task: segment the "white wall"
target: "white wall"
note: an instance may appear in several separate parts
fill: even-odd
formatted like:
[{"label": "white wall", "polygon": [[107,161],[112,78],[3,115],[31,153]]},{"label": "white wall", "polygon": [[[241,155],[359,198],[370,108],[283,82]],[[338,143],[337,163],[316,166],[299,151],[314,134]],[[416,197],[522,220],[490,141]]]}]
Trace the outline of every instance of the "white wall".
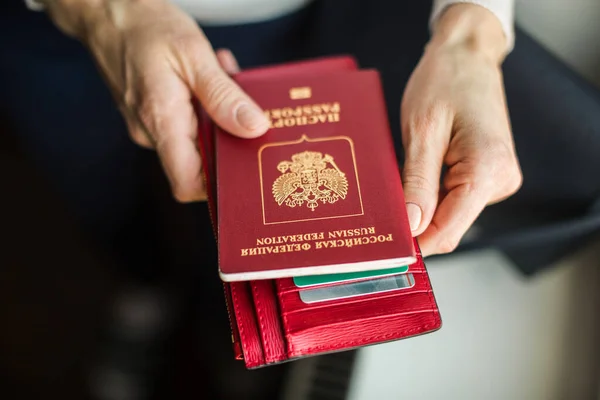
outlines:
[{"label": "white wall", "polygon": [[585,77],[600,86],[600,0],[516,0],[516,20],[520,26]]}]

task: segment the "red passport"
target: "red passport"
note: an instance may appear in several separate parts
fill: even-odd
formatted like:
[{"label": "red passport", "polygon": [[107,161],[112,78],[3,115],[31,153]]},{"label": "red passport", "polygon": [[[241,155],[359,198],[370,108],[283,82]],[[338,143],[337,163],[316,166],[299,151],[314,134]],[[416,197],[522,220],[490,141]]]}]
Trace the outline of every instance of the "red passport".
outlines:
[{"label": "red passport", "polygon": [[281,77],[256,78],[258,73],[240,74],[234,78],[266,113],[271,121],[271,129],[259,138],[251,140],[237,138],[217,128],[215,140],[218,222],[219,235],[225,239],[219,242],[219,265],[221,278],[226,281],[241,281],[321,274],[340,273],[382,269],[415,263],[416,256],[409,227],[398,166],[390,131],[378,72],[374,70],[350,70],[331,73],[285,75]]},{"label": "red passport", "polygon": [[[395,240],[381,243],[382,254],[409,254],[415,258],[408,268],[413,280],[407,289],[379,292],[356,297],[336,299],[310,304],[303,301],[300,294],[302,290],[294,284],[293,273],[283,278],[223,282],[230,320],[235,357],[251,369],[284,361],[406,338],[435,331],[441,327],[441,319],[427,272],[416,240],[411,239],[405,214],[401,185],[391,171],[397,168],[391,140],[383,134],[376,139],[360,141],[360,135],[351,136],[352,131],[386,130],[387,121],[378,75],[373,71],[360,71],[352,57],[333,57],[243,71],[234,77],[272,116],[276,116],[269,107],[280,99],[267,89],[286,88],[287,96],[292,96],[290,88],[299,89],[294,96],[328,96],[318,88],[339,88],[340,82],[355,82],[340,102],[339,123],[322,123],[318,128],[297,126],[285,133],[279,128],[273,128],[267,135],[277,130],[284,135],[300,134],[312,139],[346,136],[361,143],[353,148],[346,139],[333,143],[326,149],[301,148],[299,154],[308,153],[300,158],[299,166],[327,166],[321,170],[342,171],[348,182],[344,212],[352,213],[359,208],[351,199],[350,182],[365,175],[374,179],[361,186],[361,193],[368,188],[367,199],[380,198],[375,210],[363,208],[363,214],[356,216],[280,224],[265,225],[261,218],[297,218],[297,214],[279,213],[277,208],[259,216],[258,222],[240,214],[246,223],[236,225],[231,216],[221,214],[232,212],[226,201],[238,204],[242,213],[251,202],[256,208],[257,198],[246,200],[246,194],[255,192],[260,185],[250,180],[235,180],[240,187],[238,192],[223,190],[221,181],[250,175],[241,174],[247,161],[241,153],[238,158],[218,159],[224,146],[233,143],[211,121],[199,106],[199,145],[202,155],[210,211],[217,244],[227,242],[226,246],[238,246],[245,236],[253,239],[284,236],[264,226],[314,224],[315,232],[346,231],[344,240],[375,236],[389,228]],[[289,269],[289,265],[297,265],[299,252],[290,251],[277,254],[277,261],[269,261],[267,268],[277,271]],[[363,249],[345,258],[333,252],[326,264],[333,265],[343,259],[361,262],[361,252],[373,251],[375,244],[341,248],[347,253],[354,248]],[[288,172],[293,159],[279,160],[281,153],[265,153],[265,159],[272,157],[271,164],[288,163],[263,178],[277,181],[279,172]],[[253,140],[243,145],[266,149],[274,142],[267,136],[268,140]],[[345,104],[365,104],[348,99],[368,95],[370,105],[341,108]],[[342,220],[350,221],[362,217],[364,226],[354,227],[339,225]],[[379,148],[370,158],[357,156],[356,150]],[[361,229],[372,226],[381,231],[362,236]],[[302,243],[316,243],[312,236],[295,238]],[[231,221],[231,229],[224,229],[221,221]],[[389,220],[398,222],[386,222],[380,215],[390,215]],[[248,264],[233,264],[250,271]],[[355,70],[355,79],[345,73]],[[334,203],[320,202],[316,208]],[[374,182],[383,182],[382,187],[377,189]],[[343,130],[351,130],[347,135],[338,135]],[[349,123],[342,129],[342,117]],[[377,171],[387,179],[378,180]],[[401,248],[386,247],[390,242]],[[318,143],[304,140],[299,143],[309,144]],[[324,98],[316,104],[328,104]],[[298,206],[308,207],[306,200]],[[258,261],[253,268],[260,271]],[[353,170],[353,163],[362,166]],[[290,148],[292,155],[299,153]]]}]

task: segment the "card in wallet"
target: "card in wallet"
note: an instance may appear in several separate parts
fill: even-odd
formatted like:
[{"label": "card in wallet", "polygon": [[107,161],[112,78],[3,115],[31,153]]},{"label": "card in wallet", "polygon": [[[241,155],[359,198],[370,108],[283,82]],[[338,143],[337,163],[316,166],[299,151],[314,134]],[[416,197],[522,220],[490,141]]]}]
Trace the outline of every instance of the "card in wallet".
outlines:
[{"label": "card in wallet", "polygon": [[[441,318],[428,275],[416,239],[410,238],[410,252],[416,261],[411,263],[408,272],[413,278],[412,286],[405,289],[379,292],[358,297],[334,299],[310,304],[303,302],[299,293],[302,289],[293,283],[294,274],[275,279],[237,280],[223,283],[232,332],[235,359],[243,360],[249,369],[270,365],[305,357],[352,349],[406,338],[432,332],[441,327]],[[367,83],[359,78],[354,82],[352,72],[361,72],[353,58],[348,56],[337,56],[242,71],[233,77],[243,89],[262,87],[266,90],[288,81],[290,89],[297,88],[302,90],[289,91],[289,101],[307,103],[315,88],[301,83],[323,82],[323,76],[338,83],[343,75],[348,85],[369,85],[369,97],[364,100],[380,110],[375,115],[383,120],[365,122],[358,126],[368,131],[370,124],[387,126],[383,96],[378,74],[374,71],[367,71]],[[224,176],[217,180],[217,162],[227,161],[235,165],[236,159],[216,160],[215,138],[225,133],[214,125],[206,113],[198,105],[199,127],[198,143],[201,153],[208,197],[208,204],[217,243],[230,240],[220,228],[219,204],[228,201],[243,205],[245,192],[229,198],[218,198],[219,185]],[[388,213],[395,213],[404,209],[404,202],[393,204],[383,201],[382,205]],[[322,132],[323,137],[339,135],[333,122]],[[252,237],[256,228],[252,226],[237,226],[241,233]],[[248,90],[249,94],[264,108],[260,93]],[[382,198],[390,198],[384,187],[376,192]],[[330,221],[319,221],[325,231],[332,225]],[[307,136],[311,133],[311,127],[307,126],[302,129]],[[285,257],[294,258],[296,254],[289,252]],[[292,104],[281,104],[280,108],[291,107]],[[348,112],[360,113],[361,109],[353,109]],[[343,108],[344,98],[331,100],[338,100]],[[366,216],[374,210],[365,210]],[[358,89],[355,96],[360,97]]]}]

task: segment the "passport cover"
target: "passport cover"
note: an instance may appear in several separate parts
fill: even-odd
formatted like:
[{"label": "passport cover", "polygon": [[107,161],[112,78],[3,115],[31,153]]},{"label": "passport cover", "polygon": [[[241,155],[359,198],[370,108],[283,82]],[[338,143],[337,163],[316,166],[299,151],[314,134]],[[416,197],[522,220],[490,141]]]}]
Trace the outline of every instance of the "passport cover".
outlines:
[{"label": "passport cover", "polygon": [[[415,285],[411,289],[369,295],[354,299],[334,300],[316,304],[305,304],[300,299],[292,278],[230,282],[224,282],[224,292],[231,326],[234,357],[244,362],[248,370],[304,357],[351,349],[410,337],[435,331],[441,327],[441,318],[427,272],[415,238],[411,240],[417,261],[408,267],[415,278]],[[214,141],[215,127],[199,105],[196,106],[199,119],[198,143],[203,159],[203,169],[207,185],[208,203],[216,239],[219,243],[219,234],[216,224],[218,216],[214,167]],[[258,71],[251,71],[262,80],[280,71],[281,75],[326,74],[340,70],[356,69],[357,65],[351,57],[344,56],[319,59],[268,67],[272,72],[266,77]]]},{"label": "passport cover", "polygon": [[353,272],[389,268],[416,262],[396,157],[390,131],[378,72],[374,70],[347,70],[332,74],[298,75],[288,74],[282,78],[255,79],[255,75],[241,73],[233,78],[265,111],[271,121],[271,129],[259,138],[250,140],[237,138],[217,128],[215,140],[218,222],[219,235],[227,239],[219,242],[219,265],[221,277],[224,281],[239,281],[332,273]]}]

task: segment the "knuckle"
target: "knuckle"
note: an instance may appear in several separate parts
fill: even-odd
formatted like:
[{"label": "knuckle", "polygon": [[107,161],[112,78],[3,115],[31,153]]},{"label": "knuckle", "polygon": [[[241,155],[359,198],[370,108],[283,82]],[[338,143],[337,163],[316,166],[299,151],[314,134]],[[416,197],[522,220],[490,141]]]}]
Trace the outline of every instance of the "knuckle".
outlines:
[{"label": "knuckle", "polygon": [[130,131],[130,136],[133,142],[136,144],[145,148],[151,148],[153,147],[152,142],[148,136],[141,130],[141,129],[137,128]]},{"label": "knuckle", "polygon": [[206,99],[206,105],[208,112],[219,115],[227,113],[229,109],[235,107],[236,97],[236,91],[234,86],[225,78],[216,73],[207,80]]},{"label": "knuckle", "polygon": [[493,171],[502,184],[501,186],[507,195],[511,195],[517,192],[523,184],[523,177],[515,154],[511,147],[503,143],[492,146],[491,154],[493,155]]},{"label": "knuckle", "polygon": [[483,191],[482,187],[484,187],[487,181],[483,178],[479,178],[478,175],[474,175],[470,178],[468,177],[466,181],[455,188],[453,190],[456,194],[462,198],[473,198],[478,197],[481,192]]},{"label": "knuckle", "polygon": [[142,126],[136,120],[135,116],[125,107],[121,107],[121,112],[123,119],[126,124],[127,129],[130,139],[136,144],[143,147],[148,148],[152,148],[153,144],[151,139],[146,132]]},{"label": "knuckle", "polygon": [[445,237],[438,243],[437,248],[438,252],[445,254],[453,252],[458,246],[459,242],[459,240],[453,238],[447,237]]},{"label": "knuckle", "polygon": [[148,97],[144,97],[140,103],[137,107],[137,111],[140,121],[148,128],[152,126],[155,117],[155,113],[156,107],[154,102]]},{"label": "knuckle", "polygon": [[412,120],[409,128],[410,132],[425,136],[429,134],[433,133],[435,126],[435,121],[431,115],[426,114],[424,115],[418,116]]},{"label": "knuckle", "polygon": [[151,91],[147,91],[142,98],[137,106],[137,114],[141,122],[146,129],[153,132],[157,132],[166,127],[166,124],[175,109],[176,109],[174,105],[175,98],[167,99],[155,94]]},{"label": "knuckle", "polygon": [[513,181],[513,187],[514,193],[515,193],[520,190],[523,185],[524,181],[524,178],[521,170],[519,169],[518,169],[515,175],[515,177]]},{"label": "knuckle", "polygon": [[140,130],[138,127],[134,127],[129,129],[129,135],[132,141],[137,144],[139,145],[143,145],[145,141],[145,136]]},{"label": "knuckle", "polygon": [[440,100],[434,100],[429,105],[419,112],[415,113],[413,117],[409,119],[409,131],[413,133],[417,133],[421,135],[427,136],[434,133],[440,120],[444,118],[449,114],[450,110],[446,103]]},{"label": "knuckle", "polygon": [[513,172],[509,173],[506,182],[506,189],[507,195],[513,195],[519,191],[523,184],[523,177],[522,173],[519,168],[513,168]]},{"label": "knuckle", "polygon": [[430,192],[435,192],[435,185],[428,179],[423,175],[415,172],[411,170],[405,170],[405,176],[403,186],[410,189],[419,190]]},{"label": "knuckle", "polygon": [[493,156],[495,160],[497,165],[504,167],[508,164],[512,163],[514,153],[510,147],[504,143],[490,143],[489,146],[489,151]]},{"label": "knuckle", "polygon": [[493,169],[502,164],[500,160],[504,158],[503,150],[501,145],[497,144],[485,137],[476,137],[474,138],[470,138],[461,144],[468,155],[465,158],[464,162],[475,168],[485,169],[487,173],[491,173]]},{"label": "knuckle", "polygon": [[128,86],[125,90],[122,97],[122,101],[125,106],[131,109],[133,109],[135,106],[137,102],[137,97],[136,93],[132,88]]},{"label": "knuckle", "polygon": [[177,202],[182,203],[187,203],[193,200],[190,192],[184,189],[178,185],[174,185],[173,189],[172,190],[173,196]]},{"label": "knuckle", "polygon": [[506,167],[512,164],[514,157],[514,153],[510,145],[503,141],[487,141],[485,144],[483,153],[489,157],[493,163],[493,165],[502,171],[505,171]]},{"label": "knuckle", "polygon": [[185,58],[193,62],[201,60],[206,52],[211,50],[209,43],[200,36],[195,34],[184,34],[176,36],[171,39],[171,44],[178,54],[185,55]]},{"label": "knuckle", "polygon": [[515,160],[514,152],[503,143],[496,143],[488,141],[483,141],[471,154],[468,159],[464,160],[465,182],[469,183],[465,190],[474,191],[492,185],[494,190],[509,188],[510,190],[515,189],[521,184],[520,172]]}]

